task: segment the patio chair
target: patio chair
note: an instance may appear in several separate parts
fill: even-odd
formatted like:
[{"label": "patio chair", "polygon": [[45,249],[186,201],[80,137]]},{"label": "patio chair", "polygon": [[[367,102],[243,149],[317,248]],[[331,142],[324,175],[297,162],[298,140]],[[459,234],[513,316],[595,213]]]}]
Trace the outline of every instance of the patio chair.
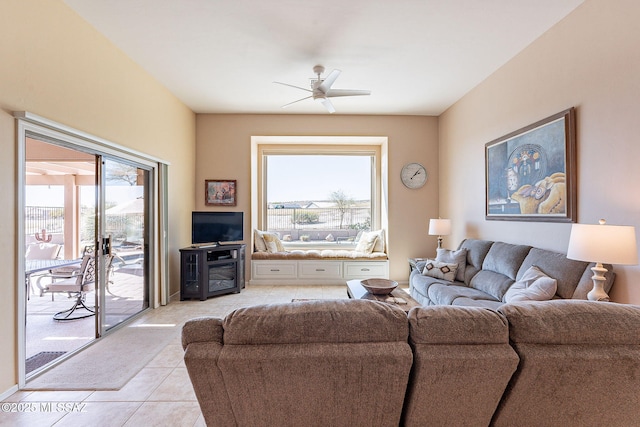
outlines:
[{"label": "patio chair", "polygon": [[[26,261],[37,260],[50,260],[58,258],[62,246],[54,243],[40,242],[33,242],[26,245],[25,258]],[[35,295],[35,290],[31,279],[31,275],[27,275],[27,290],[28,292],[27,297],[32,294]],[[42,296],[42,292],[40,292],[40,296]]]},{"label": "patio chair", "polygon": [[[70,279],[77,276],[82,268],[82,264],[51,269],[48,274],[41,275],[38,279],[36,284],[40,291],[40,297],[46,291],[47,285],[41,284],[41,280],[46,278],[54,282],[58,280]],[[113,294],[109,289],[109,284],[113,284],[113,276],[114,266],[113,264],[115,256],[112,254],[106,255],[107,283],[106,289],[112,296]],[[83,251],[83,258],[86,256],[94,256],[94,246],[87,246]],[[51,293],[52,301],[54,301],[54,293]]]},{"label": "patio chair", "polygon": [[[95,258],[92,254],[83,256],[80,269],[69,278],[53,282],[45,287],[43,291],[53,293],[60,292],[64,292],[75,298],[74,305],[68,309],[54,314],[54,319],[59,321],[74,320],[89,317],[95,315],[95,308],[86,305],[85,302],[86,293],[94,290],[95,284]],[[83,310],[78,313],[77,310]]]}]

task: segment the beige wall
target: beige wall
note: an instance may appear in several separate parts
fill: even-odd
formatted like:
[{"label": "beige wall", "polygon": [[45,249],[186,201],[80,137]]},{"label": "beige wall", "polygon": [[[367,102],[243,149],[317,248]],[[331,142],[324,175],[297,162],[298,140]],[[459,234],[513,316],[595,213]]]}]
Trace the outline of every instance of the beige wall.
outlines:
[{"label": "beige wall", "polygon": [[0,260],[0,286],[2,290],[0,307],[0,394],[17,384],[17,288],[25,279],[16,276],[15,266],[18,255],[15,249],[17,242],[16,217],[16,143],[14,111],[27,111],[113,142],[170,162],[169,170],[171,277],[172,290],[177,292],[179,267],[177,247],[189,242],[190,212],[193,206],[195,123],[195,115],[164,88],[60,1],[46,0],[3,0],[0,16],[0,135],[2,154],[0,158],[0,197],[5,207],[0,213],[0,234],[3,238],[3,251]]},{"label": "beige wall", "polygon": [[[640,57],[638,53],[640,5],[636,0],[589,0],[463,98],[440,117],[440,214],[452,218],[454,231],[453,240],[458,241],[466,236],[534,245],[566,253],[571,224],[526,222],[486,221],[484,217],[484,144],[492,140],[572,106],[576,107],[577,116],[578,182],[578,223],[597,223],[599,218],[605,218],[609,224],[633,225],[640,231],[640,170],[638,166],[640,125]],[[640,266],[616,266],[617,278],[611,297],[618,302],[640,304]]]},{"label": "beige wall", "polygon": [[[438,185],[437,118],[420,116],[335,116],[323,114],[317,115],[197,115],[196,198],[196,208],[204,210],[204,179],[236,179],[238,187],[238,204],[235,210],[245,211],[245,243],[250,244],[250,224],[251,178],[250,174],[251,136],[296,135],[312,136],[321,135],[373,136],[387,136],[389,157],[389,236],[390,278],[407,283],[409,268],[406,258],[419,255],[435,255],[436,237],[427,236],[428,219],[438,215],[437,194]],[[430,174],[427,184],[419,190],[409,190],[402,185],[399,178],[402,165],[415,161],[424,164]]]}]

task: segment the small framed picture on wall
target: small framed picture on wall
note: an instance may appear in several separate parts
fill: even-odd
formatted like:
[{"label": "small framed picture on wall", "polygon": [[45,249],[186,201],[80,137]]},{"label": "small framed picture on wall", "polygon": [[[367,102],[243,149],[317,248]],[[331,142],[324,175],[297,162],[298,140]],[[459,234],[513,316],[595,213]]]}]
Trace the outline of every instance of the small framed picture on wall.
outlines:
[{"label": "small framed picture on wall", "polygon": [[205,180],[205,204],[208,206],[236,206],[237,202],[236,197],[236,180]]}]

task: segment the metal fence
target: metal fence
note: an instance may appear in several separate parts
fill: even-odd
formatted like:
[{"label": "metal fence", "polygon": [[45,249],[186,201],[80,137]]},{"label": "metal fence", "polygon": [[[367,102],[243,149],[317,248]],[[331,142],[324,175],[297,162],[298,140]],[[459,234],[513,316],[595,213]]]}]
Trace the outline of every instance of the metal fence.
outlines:
[{"label": "metal fence", "polygon": [[62,233],[64,228],[64,208],[60,207],[39,207],[27,206],[25,209],[25,231],[27,235],[33,235],[36,233],[40,233],[44,228],[49,233]]},{"label": "metal fence", "polygon": [[[64,234],[65,209],[61,207],[43,207],[27,206],[25,209],[25,234],[28,236],[33,236],[37,233],[41,233],[43,229],[49,234]],[[131,240],[142,236],[144,225],[144,219],[142,214],[108,214],[106,217],[106,233],[112,235],[113,239],[122,240]],[[94,224],[95,210],[91,207],[86,207],[81,209],[80,220],[80,241],[92,241],[94,238],[95,222]]]},{"label": "metal fence", "polygon": [[371,220],[371,209],[368,207],[357,207],[344,209],[332,208],[269,208],[267,211],[267,229],[272,231],[289,230],[315,230],[319,229],[328,230],[365,230],[370,228]]}]

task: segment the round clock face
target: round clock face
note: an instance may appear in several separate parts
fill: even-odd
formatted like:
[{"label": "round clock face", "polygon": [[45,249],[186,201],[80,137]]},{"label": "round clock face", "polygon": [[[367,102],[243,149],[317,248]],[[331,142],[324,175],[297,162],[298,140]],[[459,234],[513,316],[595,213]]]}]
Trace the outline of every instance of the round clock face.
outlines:
[{"label": "round clock face", "polygon": [[424,166],[418,163],[409,163],[402,168],[401,175],[401,179],[404,185],[408,188],[414,189],[422,187],[426,183],[427,179],[427,172]]}]

